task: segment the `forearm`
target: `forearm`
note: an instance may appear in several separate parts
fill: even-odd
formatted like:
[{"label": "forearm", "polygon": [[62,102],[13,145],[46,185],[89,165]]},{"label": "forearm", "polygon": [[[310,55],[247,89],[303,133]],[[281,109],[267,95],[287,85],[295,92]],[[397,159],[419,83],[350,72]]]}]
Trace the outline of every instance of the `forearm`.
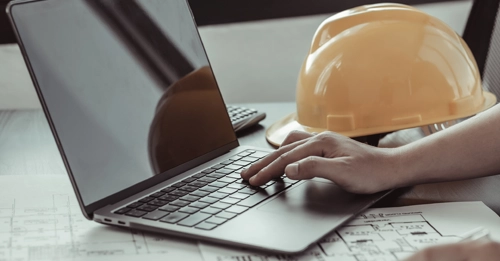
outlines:
[{"label": "forearm", "polygon": [[394,151],[396,153],[399,167],[397,175],[401,175],[401,182],[400,186],[405,186],[423,183],[457,180],[480,177],[497,174],[500,174],[500,106],[495,106],[489,110],[452,127],[446,130],[431,135],[418,141],[399,148]]}]

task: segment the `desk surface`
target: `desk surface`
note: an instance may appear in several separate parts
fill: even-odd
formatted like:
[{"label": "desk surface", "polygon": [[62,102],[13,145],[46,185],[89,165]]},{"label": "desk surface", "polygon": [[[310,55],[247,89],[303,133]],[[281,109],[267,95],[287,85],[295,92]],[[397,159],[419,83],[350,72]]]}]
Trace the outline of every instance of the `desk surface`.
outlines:
[{"label": "desk surface", "polygon": [[[55,174],[66,175],[65,169],[44,115],[41,110],[17,110],[15,111],[0,111],[0,175],[51,175]],[[500,215],[500,175],[472,180],[423,185],[397,190],[390,196],[378,204],[378,206],[395,206],[415,204],[454,201],[482,201]],[[267,113],[267,117],[261,124],[239,134],[239,140],[241,145],[272,148],[264,139],[265,129],[282,116],[294,111],[295,107],[294,103],[258,103],[243,105],[252,107]],[[398,144],[411,141],[417,135],[408,133],[415,130],[408,130],[389,137],[385,144]]]}]

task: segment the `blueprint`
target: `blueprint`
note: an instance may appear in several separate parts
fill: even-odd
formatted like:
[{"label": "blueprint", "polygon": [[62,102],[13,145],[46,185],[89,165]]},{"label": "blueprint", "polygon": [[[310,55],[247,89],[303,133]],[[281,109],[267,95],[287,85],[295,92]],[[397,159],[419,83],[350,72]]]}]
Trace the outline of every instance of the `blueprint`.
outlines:
[{"label": "blueprint", "polygon": [[0,176],[1,189],[0,194],[0,261],[71,260],[125,260],[202,260],[196,242],[171,237],[167,237],[106,226],[86,220],[82,214],[70,184],[67,176],[41,176]]},{"label": "blueprint", "polygon": [[272,255],[259,253],[243,249],[225,248],[200,242],[200,249],[205,261],[265,261],[284,260],[317,261],[398,261],[408,257],[420,249],[437,244],[452,243],[461,240],[461,235],[479,226],[486,228],[491,231],[491,239],[500,240],[500,218],[490,209],[481,202],[458,202],[456,203],[445,203],[393,208],[370,209],[347,224],[322,240],[312,248],[300,255]]}]

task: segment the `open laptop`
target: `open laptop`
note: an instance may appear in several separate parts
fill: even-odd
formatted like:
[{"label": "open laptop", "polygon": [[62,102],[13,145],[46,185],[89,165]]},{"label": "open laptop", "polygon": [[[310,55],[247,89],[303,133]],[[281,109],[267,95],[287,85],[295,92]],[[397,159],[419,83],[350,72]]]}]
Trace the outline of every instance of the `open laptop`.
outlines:
[{"label": "open laptop", "polygon": [[34,84],[67,170],[83,213],[87,218],[104,224],[169,234],[275,252],[294,253],[302,251],[384,196],[387,192],[370,195],[349,194],[327,180],[294,181],[286,178],[274,180],[261,187],[252,187],[240,178],[239,172],[254,162],[266,156],[271,150],[239,146],[189,7],[185,0],[87,0],[29,0],[11,2],[7,10]]}]

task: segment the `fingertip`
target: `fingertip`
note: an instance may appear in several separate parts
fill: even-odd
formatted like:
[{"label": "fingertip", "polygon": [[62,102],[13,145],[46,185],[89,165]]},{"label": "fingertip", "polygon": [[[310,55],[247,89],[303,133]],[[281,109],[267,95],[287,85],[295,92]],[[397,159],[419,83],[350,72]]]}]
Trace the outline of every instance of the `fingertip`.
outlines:
[{"label": "fingertip", "polygon": [[285,168],[285,173],[287,177],[292,178],[297,178],[298,174],[298,163],[294,163],[287,165]]}]

